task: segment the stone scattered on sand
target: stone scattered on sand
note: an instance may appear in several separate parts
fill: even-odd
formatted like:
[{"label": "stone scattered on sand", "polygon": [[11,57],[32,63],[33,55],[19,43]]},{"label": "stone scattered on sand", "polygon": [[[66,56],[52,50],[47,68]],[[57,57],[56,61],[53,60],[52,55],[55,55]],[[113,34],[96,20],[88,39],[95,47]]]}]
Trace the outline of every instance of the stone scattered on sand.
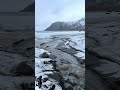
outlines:
[{"label": "stone scattered on sand", "polygon": [[45,52],[44,52],[39,56],[42,58],[49,58],[49,55]]}]

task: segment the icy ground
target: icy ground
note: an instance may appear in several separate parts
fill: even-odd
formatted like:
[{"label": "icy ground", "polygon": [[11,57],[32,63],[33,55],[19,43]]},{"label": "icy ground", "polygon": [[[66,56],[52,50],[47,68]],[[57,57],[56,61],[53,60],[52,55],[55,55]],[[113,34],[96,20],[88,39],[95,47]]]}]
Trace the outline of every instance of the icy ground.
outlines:
[{"label": "icy ground", "polygon": [[[76,90],[84,89],[84,68],[85,50],[85,32],[83,31],[79,32],[48,32],[40,33],[36,32],[35,47],[35,74],[36,78],[35,85],[35,90],[61,90],[74,88],[72,89]],[[60,76],[65,80],[63,80],[65,85],[64,86],[63,88],[63,84],[61,87],[61,81],[62,79],[58,76],[56,76],[59,72]],[[45,52],[51,57],[45,58],[41,57],[41,55]],[[52,63],[47,63],[51,61],[55,61],[56,66]],[[49,77],[51,75],[55,76],[57,79],[56,79]],[[72,87],[71,83],[75,84],[76,85]],[[64,81],[68,78],[69,78],[68,82]],[[40,86],[39,81],[39,79],[42,83]],[[57,72],[55,68],[57,68],[58,71]],[[81,63],[82,61],[82,65]],[[56,87],[53,87],[54,86]]]},{"label": "icy ground", "polygon": [[68,48],[70,47],[76,49],[77,51],[77,53],[73,55],[77,56],[75,57],[81,57],[79,58],[85,59],[85,36],[84,38],[85,33],[83,32],[84,33],[79,36],[74,36],[69,38],[68,41],[66,41],[65,45],[69,47]]},{"label": "icy ground", "polygon": [[[64,45],[66,45],[64,47],[68,48],[72,48],[76,50],[77,51],[75,55],[74,53],[75,56],[81,58],[81,59],[85,59],[85,32],[84,31],[78,32],[80,31],[76,31],[72,32],[74,31],[62,32],[57,32],[59,31],[55,32],[49,32],[37,33],[36,31],[35,35],[36,39],[40,39],[42,42],[38,42],[40,43],[44,42],[45,43],[51,41],[52,38],[57,38],[55,37],[61,38],[59,39],[64,41]],[[38,40],[35,41],[37,42]],[[44,40],[45,39],[47,40]]]}]

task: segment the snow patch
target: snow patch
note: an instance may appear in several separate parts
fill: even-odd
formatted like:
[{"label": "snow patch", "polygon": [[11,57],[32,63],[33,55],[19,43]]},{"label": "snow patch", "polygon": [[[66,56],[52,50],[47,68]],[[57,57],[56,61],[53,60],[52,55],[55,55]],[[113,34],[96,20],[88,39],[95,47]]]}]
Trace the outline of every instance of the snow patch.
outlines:
[{"label": "snow patch", "polygon": [[[55,89],[53,90],[62,90],[61,86],[57,85],[60,84],[56,81],[48,77],[48,74],[53,74],[53,72],[48,70],[53,70],[53,65],[51,64],[45,64],[44,62],[50,61],[52,59],[48,58],[42,58],[38,57],[41,56],[39,55],[45,52],[48,52],[46,53],[51,54],[47,51],[42,49],[36,48],[35,49],[35,58],[36,56],[35,61],[35,75],[36,79],[35,84],[35,90],[50,90],[48,89],[52,88],[53,85],[55,85]],[[42,81],[44,78],[48,78],[49,79],[45,82],[42,82],[42,84],[40,88],[39,87],[39,82],[37,80],[41,75],[42,77]]]}]

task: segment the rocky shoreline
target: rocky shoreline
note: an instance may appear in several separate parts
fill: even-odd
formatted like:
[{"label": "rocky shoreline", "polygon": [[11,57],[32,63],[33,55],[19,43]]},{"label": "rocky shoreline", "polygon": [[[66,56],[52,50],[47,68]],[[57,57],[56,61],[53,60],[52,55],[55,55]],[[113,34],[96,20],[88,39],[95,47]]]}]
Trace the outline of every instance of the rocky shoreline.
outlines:
[{"label": "rocky shoreline", "polygon": [[35,88],[34,83],[34,66],[34,47],[34,43],[30,40],[33,39],[34,41],[34,36],[33,38],[31,37],[32,35],[29,31],[27,32],[23,32],[26,30],[20,31],[15,31],[11,29],[0,31],[0,63],[0,81],[3,81],[0,83],[0,87],[1,89],[18,90],[33,90]]},{"label": "rocky shoreline", "polygon": [[[98,90],[99,87],[99,90],[119,90],[120,88],[120,79],[119,81],[120,75],[119,71],[120,72],[119,68],[120,66],[119,54],[120,46],[119,48],[120,30],[119,31],[120,27],[119,19],[120,15],[119,15],[115,13],[111,12],[108,14],[103,13],[105,12],[100,12],[96,13],[96,14],[91,12],[90,15],[87,13],[90,17],[87,18],[89,22],[87,22],[86,30],[86,78],[87,76],[86,81],[87,82],[86,85],[89,85],[85,87],[89,90]],[[90,77],[90,76],[94,78],[95,80],[93,81],[97,81],[98,86],[95,85],[97,84],[90,84],[92,81]],[[93,16],[97,14],[97,16],[98,17]],[[98,22],[97,23],[97,24],[94,23]],[[88,72],[90,73],[87,73]]]},{"label": "rocky shoreline", "polygon": [[[53,36],[50,38],[40,39],[42,38],[36,38],[35,45],[35,46],[37,49],[41,49],[41,48],[50,53],[48,56],[49,59],[55,62],[54,63],[52,66],[53,71],[50,72],[53,74],[47,75],[47,78],[51,79],[51,78],[55,80],[56,82],[57,80],[57,85],[58,85],[62,88],[60,89],[55,89],[57,88],[51,89],[49,89],[53,87],[53,85],[49,86],[47,90],[78,90],[84,90],[85,85],[84,83],[85,77],[84,73],[85,75],[85,69],[84,58],[82,57],[78,57],[74,55],[77,53],[77,49],[69,47],[69,45],[72,45],[70,40],[70,42],[67,41],[71,39],[70,38],[69,36],[67,37],[63,35],[59,36],[59,35],[57,36]],[[44,90],[46,90],[45,87],[46,86],[40,86],[42,87],[40,89],[36,86],[36,90],[40,90],[41,90],[41,89],[42,88],[42,90]],[[41,62],[44,59],[40,56],[43,54],[45,53],[41,53],[41,55],[40,54],[39,52],[39,56],[41,57],[38,57]],[[36,59],[35,63],[37,63],[36,65],[38,64],[37,59]],[[40,76],[36,74],[37,78],[40,77]],[[57,87],[56,85],[55,83],[55,87]],[[50,61],[46,62],[47,63]],[[37,70],[37,65],[36,68]],[[47,70],[46,72],[48,72]],[[36,83],[38,83],[37,81]],[[84,50],[83,51],[84,53]],[[36,72],[37,74],[37,71]]]}]

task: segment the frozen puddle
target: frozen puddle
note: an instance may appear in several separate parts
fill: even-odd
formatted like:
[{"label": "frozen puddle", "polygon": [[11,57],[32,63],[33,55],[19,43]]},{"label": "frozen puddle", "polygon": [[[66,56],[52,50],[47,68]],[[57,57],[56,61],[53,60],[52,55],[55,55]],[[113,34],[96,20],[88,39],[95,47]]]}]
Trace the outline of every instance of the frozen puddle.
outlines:
[{"label": "frozen puddle", "polygon": [[[49,75],[52,74],[53,74],[54,69],[52,63],[49,63],[48,62],[52,60],[49,58],[42,58],[39,56],[45,52],[49,55],[50,53],[49,52],[42,49],[36,48],[35,49],[35,75],[36,79],[35,84],[35,90],[62,90],[61,86],[59,86],[59,82],[58,82],[55,80],[48,77],[48,73]],[[47,62],[48,64],[44,63]]]}]

